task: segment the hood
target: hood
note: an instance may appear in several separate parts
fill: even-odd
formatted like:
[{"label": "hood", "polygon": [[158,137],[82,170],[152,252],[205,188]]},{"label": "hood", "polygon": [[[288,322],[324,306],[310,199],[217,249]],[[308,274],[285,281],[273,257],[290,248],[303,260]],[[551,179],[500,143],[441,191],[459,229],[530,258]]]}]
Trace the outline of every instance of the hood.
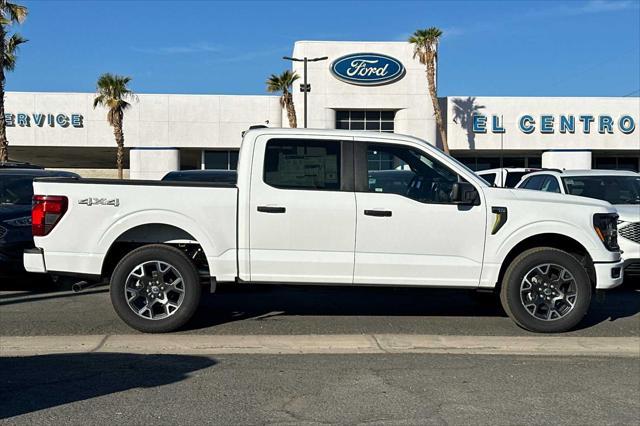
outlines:
[{"label": "hood", "polygon": [[18,218],[27,216],[31,216],[31,205],[9,204],[11,205],[4,204],[0,204],[0,223],[6,220]]},{"label": "hood", "polygon": [[484,188],[485,192],[491,193],[492,198],[513,199],[520,201],[559,204],[565,204],[578,205],[590,208],[601,209],[612,212],[614,211],[613,205],[605,201],[584,197],[556,193],[552,193],[535,190],[521,189],[511,189],[490,187]]},{"label": "hood", "polygon": [[617,204],[613,206],[617,211],[619,216],[619,220],[626,222],[640,222],[640,204],[621,204],[619,205]]}]

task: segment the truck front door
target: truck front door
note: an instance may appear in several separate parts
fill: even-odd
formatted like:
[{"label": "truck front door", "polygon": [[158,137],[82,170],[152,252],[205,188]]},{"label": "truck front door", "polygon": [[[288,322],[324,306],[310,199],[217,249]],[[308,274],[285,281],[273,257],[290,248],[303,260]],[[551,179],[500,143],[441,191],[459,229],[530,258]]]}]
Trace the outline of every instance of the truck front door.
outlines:
[{"label": "truck front door", "polygon": [[454,204],[451,199],[452,184],[463,179],[457,173],[419,148],[407,145],[387,144],[382,140],[376,143],[355,142],[357,223],[354,284],[421,285],[475,287],[479,285],[484,250],[486,210],[484,205],[465,206]]},{"label": "truck front door", "polygon": [[251,280],[257,282],[352,283],[353,277],[356,217],[355,195],[353,191],[353,142],[323,137],[309,139],[292,137],[272,139],[264,137],[258,139],[254,146],[254,162],[251,173],[249,242],[250,270]]}]

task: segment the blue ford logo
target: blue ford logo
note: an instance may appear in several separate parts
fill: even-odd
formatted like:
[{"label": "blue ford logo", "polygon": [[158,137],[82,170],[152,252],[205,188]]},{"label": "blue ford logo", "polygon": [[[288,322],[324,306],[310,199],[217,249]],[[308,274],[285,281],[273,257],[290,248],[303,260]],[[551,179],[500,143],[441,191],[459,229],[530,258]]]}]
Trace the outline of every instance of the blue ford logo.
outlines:
[{"label": "blue ford logo", "polygon": [[380,54],[368,53],[360,53],[343,56],[335,60],[331,65],[331,71],[335,77],[342,81],[355,85],[370,86],[389,84],[401,79],[405,73],[405,69],[401,62],[392,57]]}]

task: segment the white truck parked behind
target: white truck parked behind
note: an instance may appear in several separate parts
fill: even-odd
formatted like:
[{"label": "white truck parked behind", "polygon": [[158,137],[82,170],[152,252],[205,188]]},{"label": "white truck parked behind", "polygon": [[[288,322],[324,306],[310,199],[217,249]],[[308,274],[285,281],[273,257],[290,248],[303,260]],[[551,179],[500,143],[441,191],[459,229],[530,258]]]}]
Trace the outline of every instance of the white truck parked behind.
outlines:
[{"label": "white truck parked behind", "polygon": [[[25,268],[33,272],[109,277],[111,299],[116,312],[129,326],[145,332],[167,332],[185,325],[198,306],[202,281],[223,282],[407,286],[496,289],[507,313],[520,327],[539,332],[560,332],[573,328],[588,311],[593,291],[612,288],[622,283],[615,210],[609,203],[575,196],[490,187],[462,164],[419,139],[393,134],[328,130],[273,129],[252,129],[245,134],[240,152],[236,184],[84,179],[37,179],[34,183],[33,229],[36,248],[24,253]],[[395,170],[400,178],[388,175]]]}]

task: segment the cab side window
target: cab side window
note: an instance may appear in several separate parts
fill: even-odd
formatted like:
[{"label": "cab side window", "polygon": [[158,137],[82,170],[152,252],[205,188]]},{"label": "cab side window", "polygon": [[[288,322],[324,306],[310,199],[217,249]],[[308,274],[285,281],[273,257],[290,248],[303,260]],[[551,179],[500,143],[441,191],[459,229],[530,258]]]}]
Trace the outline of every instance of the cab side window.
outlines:
[{"label": "cab side window", "polygon": [[336,191],[340,190],[340,157],[341,143],[337,141],[323,141],[283,139],[267,141],[264,164],[264,182],[272,187],[287,189],[314,190],[331,190]]},{"label": "cab side window", "polygon": [[367,149],[368,165],[368,191],[370,192],[398,194],[423,203],[452,203],[451,192],[454,183],[462,181],[461,177],[438,161],[412,148],[398,145],[383,145],[369,144]]}]

